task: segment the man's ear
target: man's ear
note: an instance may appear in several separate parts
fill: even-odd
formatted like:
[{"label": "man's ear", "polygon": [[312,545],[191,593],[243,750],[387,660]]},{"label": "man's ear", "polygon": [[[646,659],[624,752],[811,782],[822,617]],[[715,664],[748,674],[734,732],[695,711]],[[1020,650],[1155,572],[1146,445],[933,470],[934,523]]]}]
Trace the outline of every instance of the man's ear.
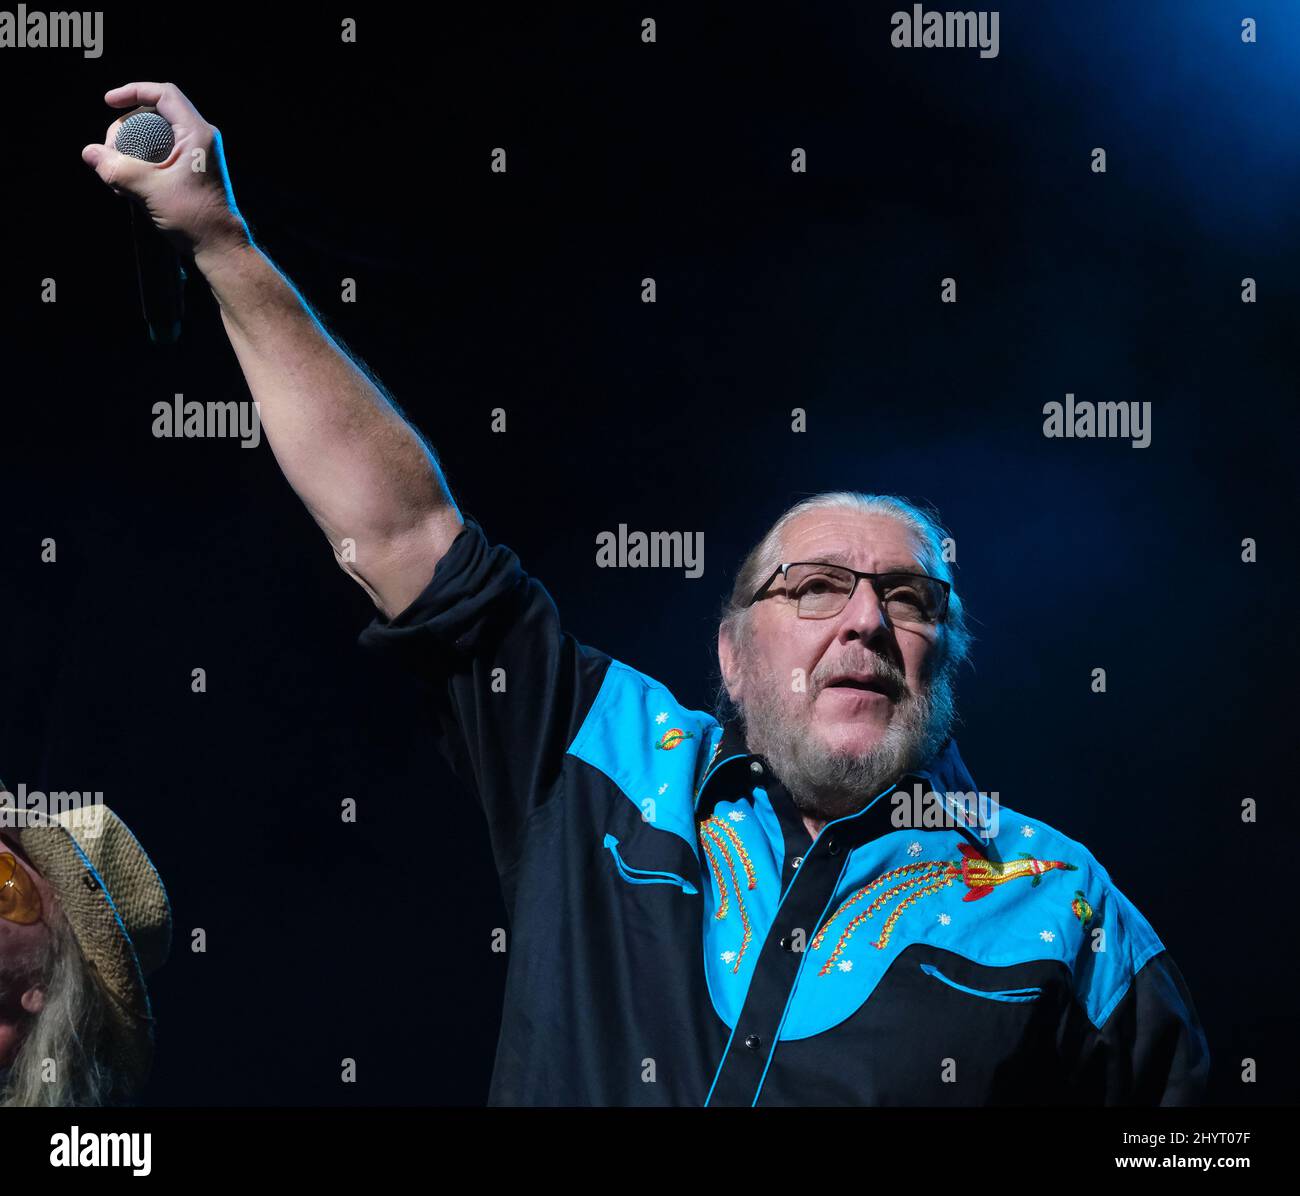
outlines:
[{"label": "man's ear", "polygon": [[724,684],[728,694],[734,704],[740,700],[741,674],[736,647],[728,628],[723,627],[719,629],[718,644],[719,664]]},{"label": "man's ear", "polygon": [[28,1013],[37,1014],[43,1009],[45,1001],[45,993],[43,988],[36,987],[26,990],[21,997],[22,1008]]}]

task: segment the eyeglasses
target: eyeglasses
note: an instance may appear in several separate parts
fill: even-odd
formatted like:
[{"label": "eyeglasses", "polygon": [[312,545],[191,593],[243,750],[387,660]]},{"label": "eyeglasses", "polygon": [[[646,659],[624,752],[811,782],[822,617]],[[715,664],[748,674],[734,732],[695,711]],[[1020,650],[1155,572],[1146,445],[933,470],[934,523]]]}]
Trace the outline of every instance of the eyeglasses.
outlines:
[{"label": "eyeglasses", "polygon": [[29,925],[40,921],[42,909],[41,899],[39,890],[26,870],[19,865],[16,855],[4,851],[0,856],[0,919],[23,925]]},{"label": "eyeglasses", "polygon": [[760,600],[779,575],[783,577],[788,597],[797,604],[797,615],[802,618],[823,619],[838,615],[850,601],[860,578],[870,582],[889,620],[895,623],[928,624],[942,622],[946,617],[951,586],[949,582],[926,575],[903,572],[868,573],[822,562],[794,562],[780,565],[751,599],[749,606]]}]

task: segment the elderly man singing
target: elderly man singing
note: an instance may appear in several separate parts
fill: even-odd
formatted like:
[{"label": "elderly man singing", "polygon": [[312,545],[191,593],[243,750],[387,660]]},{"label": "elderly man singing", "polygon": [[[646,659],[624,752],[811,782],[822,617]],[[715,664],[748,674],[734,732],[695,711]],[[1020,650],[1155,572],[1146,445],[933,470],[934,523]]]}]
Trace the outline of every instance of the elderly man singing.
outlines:
[{"label": "elderly man singing", "polygon": [[[574,639],[542,585],[454,501],[433,455],[384,394],[328,335],[298,293],[252,240],[226,175],[220,137],[173,84],[131,83],[105,96],[113,108],[153,107],[174,126],[176,148],[159,164],[123,158],[109,137],[81,151],[106,184],[142,203],[209,283],[279,464],[349,572],[381,612],[361,640],[420,669],[433,690],[437,744],[484,809],[512,929],[505,1007],[491,1094],[494,1104],[797,1105],[1178,1104],[1198,1101],[1208,1069],[1205,1041],[1184,982],[1157,934],[1087,849],[1036,818],[983,804],[951,736],[954,677],[970,641],[936,515],[900,498],[856,493],[819,494],[781,515],[743,563],[717,633],[726,709],[714,715],[687,707],[655,679]],[[190,171],[192,151],[202,149],[209,168]]]}]

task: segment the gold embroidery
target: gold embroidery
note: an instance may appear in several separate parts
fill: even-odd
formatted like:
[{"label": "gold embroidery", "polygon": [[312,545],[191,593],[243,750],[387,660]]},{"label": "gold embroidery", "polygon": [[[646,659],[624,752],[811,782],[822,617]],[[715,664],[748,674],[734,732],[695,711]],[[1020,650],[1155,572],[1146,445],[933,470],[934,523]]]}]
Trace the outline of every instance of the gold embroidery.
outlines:
[{"label": "gold embroidery", "polygon": [[[958,844],[962,859],[958,861],[918,861],[888,871],[857,890],[838,907],[813,938],[812,949],[819,950],[832,925],[845,911],[890,881],[900,881],[878,895],[867,908],[852,918],[841,933],[834,949],[817,974],[825,976],[837,961],[849,939],[858,927],[897,898],[903,897],[883,921],[880,936],[870,944],[880,950],[886,947],[901,915],[919,900],[962,879],[967,887],[963,902],[970,902],[989,896],[996,887],[1016,879],[1029,878],[1033,886],[1040,884],[1043,876],[1053,870],[1075,871],[1076,866],[1061,861],[1036,859],[1025,852],[1014,861],[993,861],[969,844]],[[1074,910],[1083,921],[1082,909]]]},{"label": "gold embroidery", "polygon": [[742,925],[742,941],[732,969],[733,974],[738,973],[741,963],[751,941],[753,932],[741,892],[741,885],[729,844],[735,848],[736,854],[740,858],[748,883],[747,887],[751,890],[756,887],[756,876],[752,863],[738,835],[734,829],[714,815],[700,823],[701,841],[710,860],[722,897],[717,918],[722,920],[726,915],[726,888],[722,881],[722,875],[705,838],[716,846],[730,873],[736,900],[736,906]]},{"label": "gold embroidery", "polygon": [[719,908],[715,916],[716,921],[725,918],[729,904],[728,890],[712,848],[709,841],[702,834],[701,843],[711,868],[712,873],[719,890],[720,896]]}]

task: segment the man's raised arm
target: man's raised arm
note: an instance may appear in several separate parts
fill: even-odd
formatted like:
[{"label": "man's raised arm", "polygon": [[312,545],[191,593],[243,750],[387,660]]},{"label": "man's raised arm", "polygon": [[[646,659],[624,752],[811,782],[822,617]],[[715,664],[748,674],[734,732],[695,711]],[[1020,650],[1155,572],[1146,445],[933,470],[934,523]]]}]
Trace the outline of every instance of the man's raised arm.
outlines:
[{"label": "man's raised arm", "polygon": [[[205,121],[175,84],[136,82],[108,91],[105,102],[116,108],[154,107],[172,125],[176,143],[168,159],[156,165],[120,154],[113,147],[120,119],[111,125],[103,143],[85,146],[82,157],[110,187],[143,203],[153,220],[179,250],[192,255],[220,304],[223,322],[259,411],[261,423],[283,472],[328,539],[341,566],[363,586],[386,615],[397,615],[423,590],[463,523],[433,453],[387,398],[330,337],[295,288],[253,242],[230,189],[219,130]],[[355,563],[345,559],[344,541],[354,544]],[[204,170],[192,169],[194,161],[204,161]]]}]

